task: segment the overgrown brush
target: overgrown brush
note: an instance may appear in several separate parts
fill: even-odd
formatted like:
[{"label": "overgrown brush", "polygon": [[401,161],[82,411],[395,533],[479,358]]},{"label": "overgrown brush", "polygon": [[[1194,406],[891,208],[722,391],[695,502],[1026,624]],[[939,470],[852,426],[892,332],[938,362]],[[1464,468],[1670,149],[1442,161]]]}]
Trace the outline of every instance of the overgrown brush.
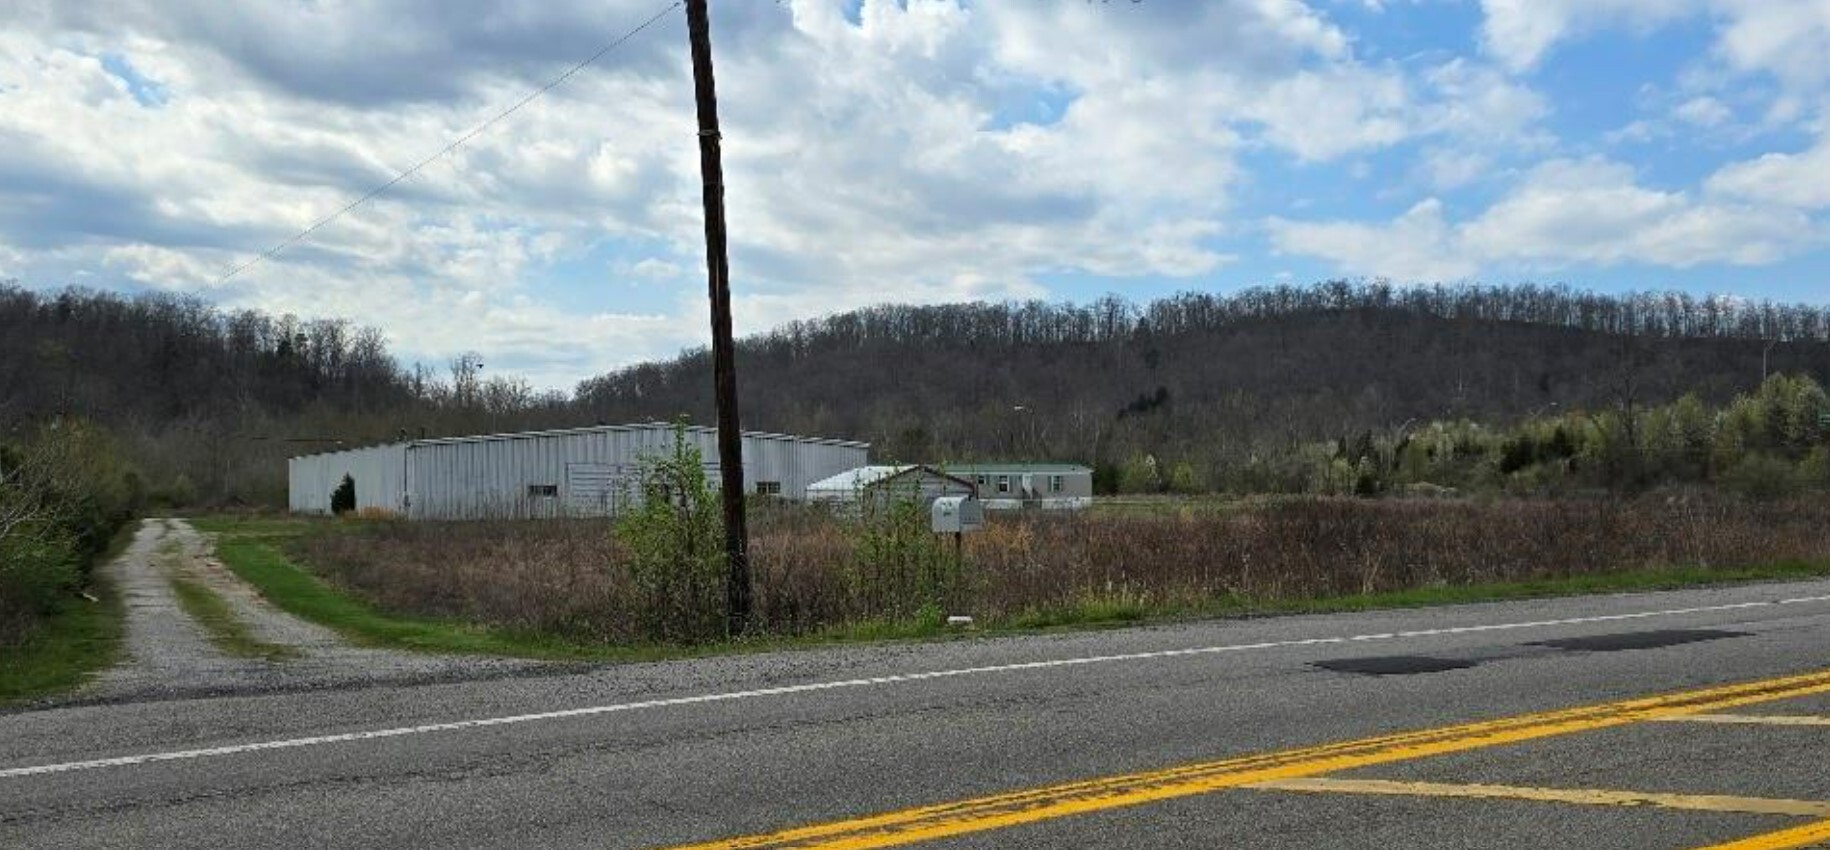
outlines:
[{"label": "overgrown brush", "polygon": [[679,424],[667,454],[642,458],[637,485],[641,494],[636,506],[615,523],[615,534],[625,553],[616,568],[625,572],[639,607],[631,613],[643,635],[666,642],[701,642],[725,635],[726,558],[723,549],[723,528],[718,497],[707,482],[701,453]]},{"label": "overgrown brush", "polygon": [[56,613],[87,582],[91,568],[135,508],[141,496],[137,473],[122,460],[115,442],[105,430],[79,420],[62,420],[47,424],[29,438],[16,444],[0,444],[0,646],[13,646],[26,637],[43,618]]},{"label": "overgrown brush", "polygon": [[[908,525],[871,533],[814,506],[772,505],[753,514],[752,559],[756,633],[788,635],[892,621],[910,624],[945,613],[971,614],[988,623],[1043,624],[1068,620],[1123,620],[1163,613],[1266,608],[1360,594],[1587,577],[1674,566],[1729,570],[1783,563],[1830,563],[1830,505],[1820,500],[1751,501],[1677,491],[1626,501],[1576,499],[1450,500],[1287,499],[1250,504],[1236,509],[995,516],[984,531],[967,537],[964,572],[945,571],[945,542]],[[469,523],[379,523],[310,537],[297,544],[300,558],[338,582],[396,612],[456,617],[585,640],[632,643],[682,640],[687,627],[655,615],[654,591],[641,588],[630,569],[603,569],[635,558],[626,542],[613,539],[604,520]],[[702,611],[723,611],[709,570],[696,586]]]}]

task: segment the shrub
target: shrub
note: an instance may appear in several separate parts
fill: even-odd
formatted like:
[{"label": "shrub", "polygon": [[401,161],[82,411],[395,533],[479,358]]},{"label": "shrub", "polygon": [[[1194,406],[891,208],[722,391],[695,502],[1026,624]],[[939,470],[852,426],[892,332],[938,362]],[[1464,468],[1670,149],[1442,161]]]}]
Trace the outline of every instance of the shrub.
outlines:
[{"label": "shrub", "polygon": [[916,485],[905,487],[889,486],[862,497],[856,522],[850,528],[853,539],[853,558],[848,575],[853,592],[862,610],[895,620],[924,612],[930,620],[948,604],[954,602],[963,577],[962,565],[939,535],[932,533],[929,505]]},{"label": "shrub", "polygon": [[1723,475],[1723,483],[1731,491],[1753,499],[1770,500],[1782,498],[1796,493],[1800,486],[1800,478],[1793,466],[1782,459],[1762,454],[1745,457]]},{"label": "shrub", "polygon": [[86,581],[95,560],[105,551],[117,530],[130,518],[139,494],[136,473],[121,460],[115,443],[105,431],[80,420],[60,420],[47,425],[28,440],[13,446],[0,446],[0,644],[14,642],[30,632],[38,618],[52,613]]},{"label": "shrub", "polygon": [[340,483],[333,491],[330,496],[330,505],[332,513],[338,515],[346,514],[356,510],[357,502],[354,480],[351,476],[345,475]]},{"label": "shrub", "polygon": [[197,487],[188,475],[180,473],[166,486],[152,490],[147,497],[148,504],[155,508],[183,508],[196,504],[198,497]]},{"label": "shrub", "polygon": [[684,424],[676,427],[672,448],[666,455],[643,457],[638,475],[639,505],[619,519],[614,533],[628,552],[624,567],[638,599],[637,612],[644,634],[661,641],[691,643],[715,639],[726,635],[726,571],[718,496],[707,483],[700,450],[687,439]]}]

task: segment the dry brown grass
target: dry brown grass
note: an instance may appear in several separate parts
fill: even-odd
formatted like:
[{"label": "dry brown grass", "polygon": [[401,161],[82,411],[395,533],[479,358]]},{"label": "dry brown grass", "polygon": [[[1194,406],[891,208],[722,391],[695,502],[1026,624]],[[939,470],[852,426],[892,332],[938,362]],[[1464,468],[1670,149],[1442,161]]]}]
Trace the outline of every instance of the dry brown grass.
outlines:
[{"label": "dry brown grass", "polygon": [[[1152,514],[995,517],[984,532],[968,537],[966,579],[942,605],[993,622],[1102,602],[1151,611],[1197,610],[1225,600],[1256,604],[1437,587],[1566,578],[1672,566],[1738,568],[1778,562],[1830,562],[1830,506],[1820,501],[1753,503],[1678,494],[1632,500],[1377,501],[1314,499],[1272,503],[1237,511],[1166,511]],[[468,523],[376,523],[301,539],[295,554],[322,574],[394,612],[453,617],[583,640],[623,643],[645,640],[631,625],[633,600],[609,526],[601,521],[520,521]],[[772,633],[792,634],[886,618],[855,567],[855,537],[843,524],[815,512],[776,509],[756,517],[752,552],[759,626]]]}]

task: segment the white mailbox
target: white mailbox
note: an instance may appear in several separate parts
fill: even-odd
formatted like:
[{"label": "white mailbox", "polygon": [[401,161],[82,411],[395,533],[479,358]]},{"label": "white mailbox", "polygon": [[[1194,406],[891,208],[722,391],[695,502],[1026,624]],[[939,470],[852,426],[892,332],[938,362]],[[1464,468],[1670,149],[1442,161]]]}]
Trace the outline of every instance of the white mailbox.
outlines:
[{"label": "white mailbox", "polygon": [[931,507],[932,530],[936,533],[962,533],[976,531],[982,528],[984,521],[983,504],[974,496],[942,496],[934,500]]}]

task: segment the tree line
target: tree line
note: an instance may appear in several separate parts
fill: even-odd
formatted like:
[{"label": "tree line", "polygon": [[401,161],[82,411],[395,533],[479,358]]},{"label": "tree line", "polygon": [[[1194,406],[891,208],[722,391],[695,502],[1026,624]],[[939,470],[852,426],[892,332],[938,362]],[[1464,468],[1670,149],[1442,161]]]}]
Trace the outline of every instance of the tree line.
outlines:
[{"label": "tree line", "polygon": [[284,504],[286,457],[422,434],[441,435],[576,423],[568,397],[535,391],[524,379],[509,375],[483,376],[479,356],[466,353],[440,368],[401,362],[389,352],[382,331],[338,319],[303,319],[251,310],[222,310],[194,297],[155,292],[134,296],[80,289],[41,293],[0,282],[0,444],[28,442],[43,424],[61,418],[80,418],[113,434],[142,476],[151,503]]},{"label": "tree line", "polygon": [[[1306,287],[1265,287],[1232,294],[1188,293],[1140,305],[1111,296],[1088,304],[1009,303],[924,306],[888,305],[792,323],[740,342],[739,370],[745,421],[777,430],[850,436],[871,441],[884,459],[939,461],[1018,459],[1079,461],[1099,468],[1101,489],[1122,488],[1124,467],[1134,457],[1156,458],[1166,478],[1195,489],[1233,488],[1256,463],[1312,444],[1423,420],[1510,422],[1549,410],[1610,410],[1668,402],[1687,394],[1719,404],[1783,371],[1830,380],[1830,307],[1671,293],[1598,294],[1557,286],[1395,286],[1337,281]],[[576,401],[596,419],[711,414],[709,356],[694,349],[669,362],[638,365],[580,383]]]},{"label": "tree line", "polygon": [[[1264,460],[1423,422],[1513,423],[1551,412],[1630,410],[1673,402],[1687,394],[1717,406],[1783,372],[1830,383],[1830,307],[1671,293],[1598,294],[1559,286],[1397,286],[1336,281],[1309,286],[1260,287],[1229,294],[1190,292],[1140,305],[1112,295],[1086,304],[1032,302],[881,306],[789,323],[740,342],[738,363],[745,425],[759,429],[869,440],[882,461],[1062,460],[1095,465],[1104,490],[1119,489],[1134,458],[1153,458],[1158,485],[1205,490],[1247,486]],[[286,456],[397,439],[611,422],[713,419],[709,354],[698,349],[583,380],[571,394],[537,391],[522,379],[485,370],[470,353],[436,366],[403,363],[388,350],[383,332],[342,321],[219,309],[197,298],[160,293],[131,296],[77,289],[42,293],[0,283],[0,442],[18,443],[56,416],[80,417],[112,432],[137,467],[150,503],[283,504]]]}]

